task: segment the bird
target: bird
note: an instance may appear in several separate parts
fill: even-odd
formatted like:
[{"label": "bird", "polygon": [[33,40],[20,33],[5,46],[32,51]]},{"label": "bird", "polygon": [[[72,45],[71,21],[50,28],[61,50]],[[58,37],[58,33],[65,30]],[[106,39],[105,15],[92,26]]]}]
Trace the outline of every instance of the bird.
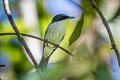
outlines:
[{"label": "bird", "polygon": [[[75,18],[75,17],[70,16],[63,14],[58,14],[54,16],[50,24],[49,24],[45,33],[44,39],[45,40],[52,42],[58,45],[61,43],[64,38],[66,31],[65,24],[65,20]],[[43,53],[40,64],[38,65],[43,68],[47,68],[47,65],[50,57],[54,52],[57,48],[57,46],[52,45],[48,43],[47,43],[44,41],[43,44]]]}]

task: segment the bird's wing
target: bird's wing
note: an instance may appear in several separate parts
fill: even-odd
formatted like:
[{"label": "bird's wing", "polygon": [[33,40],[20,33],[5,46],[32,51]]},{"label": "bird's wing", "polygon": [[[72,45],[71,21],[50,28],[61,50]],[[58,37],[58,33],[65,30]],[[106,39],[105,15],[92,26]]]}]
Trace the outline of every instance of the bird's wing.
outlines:
[{"label": "bird's wing", "polygon": [[[46,58],[45,60],[44,53],[45,44],[46,44],[44,40],[43,45],[43,52],[40,64],[39,65],[41,68],[46,67],[49,59]],[[45,40],[46,35],[49,29],[48,29],[51,24],[50,23],[46,30],[45,34],[44,39]]]},{"label": "bird's wing", "polygon": [[[51,24],[52,23],[50,23],[47,28],[46,33],[45,31],[44,41],[46,36],[46,35],[49,29],[48,29]],[[43,43],[43,59],[44,57],[44,52],[45,44],[45,40]]]},{"label": "bird's wing", "polygon": [[[45,35],[44,39],[48,39],[47,40],[59,45],[63,39],[65,34],[65,25],[63,21],[58,21],[60,22],[55,22],[49,25],[45,34]],[[43,46],[44,50],[44,55],[47,55],[47,56],[51,54],[52,51],[54,51],[52,50],[56,48],[57,50],[56,46],[50,44],[44,43],[44,48]],[[46,56],[45,56],[45,57],[46,57]]]}]

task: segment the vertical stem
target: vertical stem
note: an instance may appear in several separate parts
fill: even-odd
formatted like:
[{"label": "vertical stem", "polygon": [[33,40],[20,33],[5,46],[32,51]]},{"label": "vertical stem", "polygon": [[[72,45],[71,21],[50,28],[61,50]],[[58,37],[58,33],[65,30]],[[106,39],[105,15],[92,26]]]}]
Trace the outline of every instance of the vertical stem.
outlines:
[{"label": "vertical stem", "polygon": [[11,23],[12,27],[16,33],[16,34],[18,38],[18,39],[24,48],[31,59],[33,63],[34,64],[36,69],[38,68],[38,65],[31,52],[25,41],[17,28],[11,15],[11,12],[9,6],[9,0],[3,0],[4,8],[5,11],[10,23]]},{"label": "vertical stem", "polygon": [[111,43],[112,48],[114,51],[117,57],[119,66],[120,66],[120,54],[115,42],[111,31],[109,26],[103,14],[99,8],[97,6],[94,0],[90,0],[91,3],[93,7],[97,12],[102,20],[105,27],[108,33]]}]

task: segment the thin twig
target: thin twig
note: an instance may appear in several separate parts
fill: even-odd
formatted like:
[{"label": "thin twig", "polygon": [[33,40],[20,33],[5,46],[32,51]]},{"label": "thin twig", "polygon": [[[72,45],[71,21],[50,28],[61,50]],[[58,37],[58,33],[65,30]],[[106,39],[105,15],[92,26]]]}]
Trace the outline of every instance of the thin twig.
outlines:
[{"label": "thin twig", "polygon": [[[82,11],[83,9],[83,7],[78,3],[73,0],[67,0],[70,2],[74,4],[80,8]],[[81,2],[80,1],[80,3],[81,3]]]},{"label": "thin twig", "polygon": [[[23,36],[29,37],[40,40],[41,41],[43,41],[47,43],[51,44],[59,48],[68,54],[72,56],[73,56],[71,52],[70,52],[64,48],[54,43],[49,41],[45,41],[45,40],[36,36],[34,36],[29,34],[19,33]],[[16,33],[0,33],[0,36],[7,35],[16,35]]]},{"label": "thin twig", "polygon": [[0,63],[0,67],[5,67],[7,65],[1,65]]},{"label": "thin twig", "polygon": [[11,12],[9,6],[9,0],[3,0],[4,9],[7,16],[9,20],[9,22],[10,22],[12,27],[16,33],[16,34],[18,38],[18,39],[24,48],[31,59],[36,69],[38,68],[38,64],[32,54],[24,39],[23,40],[22,36],[17,28],[17,26],[16,26],[11,14]]},{"label": "thin twig", "polygon": [[97,6],[94,0],[90,0],[91,3],[93,7],[93,9],[94,7],[101,18],[106,29],[108,33],[111,43],[112,49],[114,50],[117,57],[119,66],[120,66],[120,56],[119,51],[114,40],[112,33],[108,24],[103,14],[99,8]]}]

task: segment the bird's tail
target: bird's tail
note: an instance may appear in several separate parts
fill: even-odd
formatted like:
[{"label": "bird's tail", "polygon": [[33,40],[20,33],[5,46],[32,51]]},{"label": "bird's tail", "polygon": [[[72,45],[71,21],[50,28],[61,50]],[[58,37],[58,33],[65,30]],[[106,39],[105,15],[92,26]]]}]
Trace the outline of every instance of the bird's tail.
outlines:
[{"label": "bird's tail", "polygon": [[47,58],[43,58],[45,57],[43,55],[40,63],[39,66],[41,70],[43,70],[47,69],[48,62],[51,56],[57,48],[57,47],[54,49],[53,50]]},{"label": "bird's tail", "polygon": [[47,65],[49,60],[49,58],[44,59],[43,56],[39,65],[40,69],[43,71],[47,69]]}]

